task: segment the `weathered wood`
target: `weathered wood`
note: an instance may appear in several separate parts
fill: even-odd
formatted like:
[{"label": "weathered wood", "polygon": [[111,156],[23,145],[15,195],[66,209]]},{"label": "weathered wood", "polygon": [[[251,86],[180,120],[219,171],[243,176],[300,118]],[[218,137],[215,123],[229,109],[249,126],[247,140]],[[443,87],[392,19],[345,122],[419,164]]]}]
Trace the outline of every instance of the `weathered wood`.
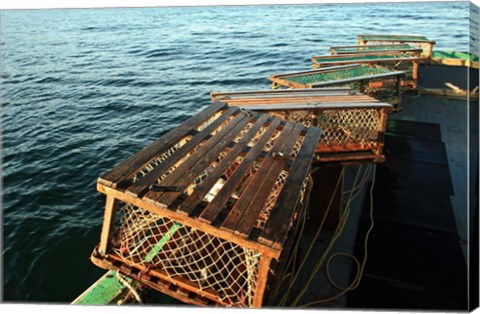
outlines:
[{"label": "weathered wood", "polygon": [[307,175],[310,168],[310,161],[313,157],[313,153],[310,149],[311,145],[316,145],[320,138],[321,133],[320,129],[312,128],[307,133],[296,158],[291,168],[289,176],[288,176],[283,189],[277,200],[276,204],[273,208],[270,214],[270,218],[267,222],[263,231],[258,240],[260,243],[269,244],[274,248],[281,249],[285,240],[285,236],[288,231],[293,214],[293,210],[298,202],[303,184],[303,181]]},{"label": "weathered wood", "polygon": [[[230,144],[233,139],[247,124],[251,118],[246,116],[244,113],[240,113],[231,123],[222,129],[199,148],[171,174],[157,186],[178,186],[183,190],[211,164],[226,147]],[[145,199],[151,199],[157,202],[161,202],[167,205],[172,201],[167,196],[170,192],[152,192],[145,196]]]},{"label": "weathered wood", "polygon": [[307,109],[312,110],[320,109],[323,110],[331,110],[335,109],[339,110],[346,109],[370,109],[393,108],[390,104],[378,102],[368,102],[366,101],[362,103],[352,102],[347,101],[338,103],[332,102],[320,102],[311,104],[307,102],[289,103],[262,103],[243,105],[236,104],[236,106],[247,109],[258,111],[290,111]]},{"label": "weathered wood", "polygon": [[411,44],[415,46],[428,46],[428,49],[422,51],[421,56],[426,59],[430,59],[432,55],[433,47],[436,43],[435,41],[429,40],[424,36],[408,35],[382,35],[374,34],[370,35],[360,34],[357,37],[357,41],[359,45],[367,45],[370,43],[382,43],[386,44],[391,43],[398,43]]},{"label": "weathered wood", "polygon": [[[251,140],[260,129],[266,123],[269,118],[267,115],[262,115],[242,139],[237,143],[234,146],[223,159],[219,162],[211,173],[198,185],[196,190],[189,197],[178,209],[179,212],[189,215],[198,204],[207,194],[213,186],[221,177],[226,170],[230,167],[232,163],[244,149],[246,144]],[[181,192],[176,193],[174,192],[165,197],[164,203],[170,208],[173,202],[180,196]]]},{"label": "weathered wood", "polygon": [[345,165],[352,161],[364,161],[368,163],[374,162],[375,163],[380,162],[384,162],[386,156],[380,155],[372,151],[357,151],[355,152],[341,152],[325,153],[317,154],[314,159],[312,163],[327,163],[331,162],[338,163]]},{"label": "weathered wood", "polygon": [[193,117],[187,120],[178,127],[170,131],[161,138],[115,167],[115,168],[101,176],[98,181],[98,182],[111,187],[116,187],[118,182],[129,176],[151,160],[154,157],[164,152],[186,135],[193,129],[205,121],[215,113],[226,107],[226,104],[221,102],[216,102]]},{"label": "weathered wood", "polygon": [[[385,48],[381,49],[370,50],[366,49],[365,45],[338,46],[330,47],[330,55],[337,55],[354,54],[358,53],[375,55],[379,54],[392,53],[403,53],[410,54],[413,56],[420,56],[422,49],[413,46],[405,47],[405,44],[382,44],[378,45],[370,45],[379,48]],[[348,51],[341,51],[345,49]]]},{"label": "weathered wood", "polygon": [[[230,177],[217,195],[204,210],[198,219],[207,223],[212,223],[224,207],[235,190],[246,172],[263,149],[264,146],[268,141],[275,130],[271,125],[262,136],[262,137],[250,151],[234,172]],[[291,123],[287,123],[282,133],[288,134],[293,128],[295,124]]]},{"label": "weathered wood", "polygon": [[112,232],[115,221],[116,214],[118,205],[118,201],[113,197],[107,195],[106,202],[103,224],[101,234],[99,250],[100,253],[105,254],[107,253],[109,244],[110,236]]},{"label": "weathered wood", "polygon": [[[100,305],[115,304],[114,302],[122,298],[129,291],[128,288],[119,283],[119,282],[114,271],[109,271],[100,278],[90,287],[74,300],[71,304],[74,305]],[[130,283],[135,286],[136,286],[136,283]]]},{"label": "weathered wood", "polygon": [[[122,269],[117,269],[113,264],[113,260],[122,263],[120,264],[125,264],[129,267],[134,269],[138,269],[140,274],[147,273],[151,276],[157,277],[164,281],[170,282],[179,287],[198,294],[214,301],[218,301],[215,290],[209,289],[203,289],[197,284],[190,281],[179,276],[172,278],[167,274],[163,271],[159,269],[147,269],[147,267],[143,265],[134,263],[127,259],[123,259],[115,254],[110,254],[107,259],[99,259],[92,256],[92,262],[96,265],[100,267],[109,269],[114,270],[118,270],[122,271]],[[152,280],[144,280],[141,276],[137,276],[132,273],[128,275],[141,282],[148,285]]]},{"label": "weathered wood", "polygon": [[[223,223],[221,227],[230,230],[234,230],[236,234],[247,237],[253,229],[261,211],[273,187],[278,176],[283,169],[283,167],[289,157],[294,146],[303,128],[302,124],[296,124],[290,134],[282,133],[272,148],[268,157],[264,159],[259,170],[250,181],[246,187],[240,198],[232,209]],[[281,136],[285,134],[285,138]]]},{"label": "weathered wood", "polygon": [[456,92],[450,89],[450,90],[446,89],[428,88],[419,88],[419,93],[423,95],[430,95],[442,97],[449,99],[457,99],[473,101],[478,101],[479,99],[479,92],[471,94],[473,93],[461,92]]},{"label": "weathered wood", "polygon": [[229,107],[219,118],[214,121],[203,130],[194,136],[192,139],[179,149],[163,162],[127,189],[127,193],[137,197],[140,197],[148,188],[151,184],[155,183],[157,179],[186,155],[190,151],[196,146],[209,137],[211,133],[226,121],[230,116],[240,112],[239,108]]},{"label": "weathered wood", "polygon": [[253,308],[258,308],[262,307],[265,290],[267,284],[270,265],[272,260],[271,257],[263,255],[261,258],[259,265],[254,297],[253,304]]}]

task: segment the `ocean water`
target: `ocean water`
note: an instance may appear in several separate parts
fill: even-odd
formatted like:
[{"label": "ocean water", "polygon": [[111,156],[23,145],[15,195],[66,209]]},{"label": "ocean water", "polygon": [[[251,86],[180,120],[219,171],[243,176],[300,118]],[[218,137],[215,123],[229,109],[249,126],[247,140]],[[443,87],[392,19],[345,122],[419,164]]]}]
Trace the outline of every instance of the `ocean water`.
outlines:
[{"label": "ocean water", "polygon": [[104,196],[95,191],[96,178],[209,104],[210,91],[227,91],[247,89],[270,89],[269,74],[309,69],[311,55],[327,54],[330,46],[355,45],[357,33],[391,33],[424,35],[437,42],[436,49],[467,51],[469,38],[467,2],[426,3],[370,4],[335,4],[219,7],[49,10],[0,11],[1,41],[2,172],[2,218],[3,302],[69,303],[105,272],[91,264],[89,257],[99,238],[103,216]]}]

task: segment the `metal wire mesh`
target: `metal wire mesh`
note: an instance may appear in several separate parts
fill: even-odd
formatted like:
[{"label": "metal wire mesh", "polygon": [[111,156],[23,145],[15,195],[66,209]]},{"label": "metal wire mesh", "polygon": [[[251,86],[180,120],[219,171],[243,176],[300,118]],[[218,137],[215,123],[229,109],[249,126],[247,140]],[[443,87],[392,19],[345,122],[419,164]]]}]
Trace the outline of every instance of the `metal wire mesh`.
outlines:
[{"label": "metal wire mesh", "polygon": [[352,78],[363,76],[367,76],[379,74],[389,73],[390,71],[386,69],[366,67],[358,67],[346,69],[337,70],[333,71],[327,71],[314,74],[306,74],[295,76],[291,76],[284,79],[291,81],[302,84],[309,84],[323,82],[327,82],[332,81],[332,83],[336,83],[333,81]]}]

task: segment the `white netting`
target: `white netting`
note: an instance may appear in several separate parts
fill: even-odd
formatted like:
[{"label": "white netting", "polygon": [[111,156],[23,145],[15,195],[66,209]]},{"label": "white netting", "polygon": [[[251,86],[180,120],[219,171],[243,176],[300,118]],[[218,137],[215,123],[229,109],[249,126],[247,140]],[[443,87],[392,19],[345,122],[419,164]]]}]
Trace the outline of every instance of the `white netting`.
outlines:
[{"label": "white netting", "polygon": [[113,242],[115,244],[114,251],[124,259],[151,269],[161,269],[174,283],[176,279],[187,279],[202,291],[214,292],[219,302],[228,306],[252,306],[258,270],[258,264],[261,254],[253,250],[247,249],[190,227],[178,223],[166,218],[125,203],[121,209],[122,215],[120,227]]},{"label": "white netting", "polygon": [[318,117],[318,127],[322,129],[322,132],[320,142],[327,145],[336,144],[334,145],[357,144],[364,145],[371,144],[375,144],[378,139],[378,130],[379,128],[381,115],[376,109],[350,109],[348,110],[325,110]]},{"label": "white netting", "polygon": [[[164,153],[150,161],[147,165],[143,166],[145,167],[133,175],[132,182],[136,182],[150,172],[156,167],[163,163],[166,159],[167,159],[176,151],[186,144],[189,140],[186,138],[176,144]],[[161,179],[163,179],[175,169],[175,167],[171,167],[165,174]]]},{"label": "white netting", "polygon": [[271,115],[277,117],[283,120],[286,120],[295,122],[300,123],[307,127],[314,125],[314,122],[315,116],[313,115],[311,110],[280,110],[278,111],[273,111],[268,113]]}]

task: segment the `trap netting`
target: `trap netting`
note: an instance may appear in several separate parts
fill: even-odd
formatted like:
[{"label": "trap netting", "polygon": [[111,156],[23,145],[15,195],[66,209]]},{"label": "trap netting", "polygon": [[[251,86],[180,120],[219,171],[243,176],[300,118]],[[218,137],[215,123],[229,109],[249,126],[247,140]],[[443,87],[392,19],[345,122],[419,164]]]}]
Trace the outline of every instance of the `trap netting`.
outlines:
[{"label": "trap netting", "polygon": [[282,119],[304,124],[306,126],[316,126],[323,130],[318,144],[328,146],[334,145],[337,146],[343,146],[348,144],[359,145],[367,147],[374,146],[378,141],[378,132],[381,122],[381,113],[376,109],[345,109],[343,110],[335,109],[324,110],[314,114],[314,110],[284,110],[268,111],[268,114]]},{"label": "trap netting", "polygon": [[375,145],[378,141],[378,132],[381,121],[381,113],[375,109],[350,109],[348,110],[326,110],[322,111],[318,118],[317,126],[322,129],[322,134],[319,142],[326,145],[333,145],[358,144],[364,146]]},{"label": "trap netting", "polygon": [[258,271],[258,264],[262,254],[184,225],[130,204],[122,204],[121,211],[122,216],[119,229],[112,242],[114,246],[113,250],[122,258],[150,269],[161,269],[174,283],[176,279],[187,279],[201,291],[214,291],[219,303],[229,306],[252,306]]},{"label": "trap netting", "polygon": [[350,87],[376,99],[382,102],[389,102],[395,100],[400,96],[400,92],[397,86],[397,82],[398,78],[394,77],[387,77],[385,78],[381,78],[373,79],[363,82],[357,82],[351,83]]},{"label": "trap netting", "polygon": [[315,120],[315,116],[313,114],[311,110],[280,110],[276,111],[270,111],[269,114],[284,120],[287,120],[303,124],[304,126],[309,127],[315,125],[314,120]]}]

